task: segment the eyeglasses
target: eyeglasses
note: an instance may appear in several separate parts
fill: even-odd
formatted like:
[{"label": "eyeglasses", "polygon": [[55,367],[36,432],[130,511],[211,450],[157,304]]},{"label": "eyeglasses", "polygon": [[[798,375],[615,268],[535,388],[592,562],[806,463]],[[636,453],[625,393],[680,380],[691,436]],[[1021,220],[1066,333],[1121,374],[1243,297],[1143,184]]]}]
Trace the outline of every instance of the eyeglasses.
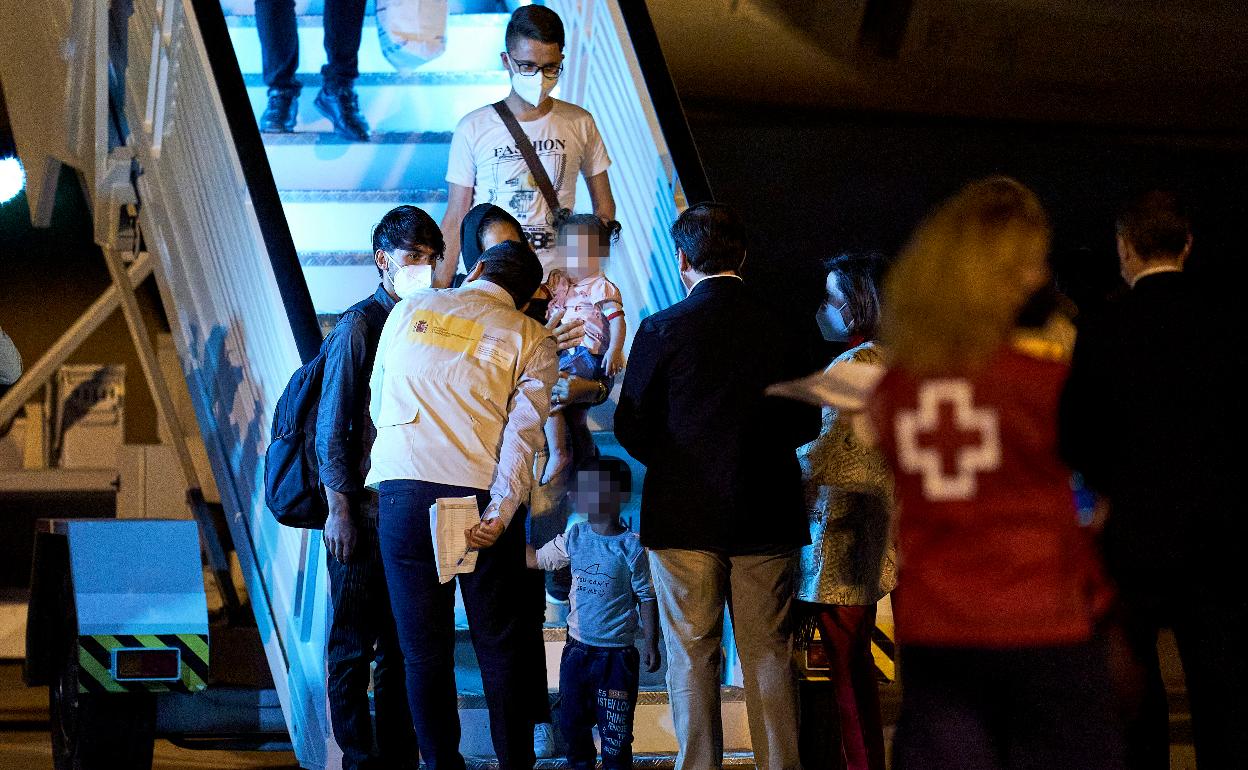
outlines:
[{"label": "eyeglasses", "polygon": [[521,76],[530,77],[535,75],[540,71],[546,79],[557,79],[565,68],[562,62],[556,64],[540,65],[534,62],[518,60],[508,52],[508,56]]}]

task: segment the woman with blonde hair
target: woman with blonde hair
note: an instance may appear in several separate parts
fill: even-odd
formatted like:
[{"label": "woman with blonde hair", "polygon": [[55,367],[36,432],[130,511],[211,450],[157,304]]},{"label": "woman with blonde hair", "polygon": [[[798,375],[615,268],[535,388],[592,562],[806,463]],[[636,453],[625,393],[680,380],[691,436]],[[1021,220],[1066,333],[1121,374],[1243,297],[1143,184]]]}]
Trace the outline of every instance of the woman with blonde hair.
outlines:
[{"label": "woman with blonde hair", "polygon": [[887,280],[882,339],[891,365],[871,397],[869,416],[894,473],[899,510],[897,536],[899,579],[893,597],[897,638],[902,647],[903,706],[894,749],[894,768],[1120,768],[1122,760],[1104,648],[1092,629],[1105,604],[1105,583],[1087,531],[1078,526],[1069,472],[1057,454],[1056,415],[1067,362],[1014,344],[1017,321],[1030,295],[1046,286],[1050,230],[1046,213],[1034,193],[1014,179],[995,177],[972,182],[935,209],[918,228]]}]

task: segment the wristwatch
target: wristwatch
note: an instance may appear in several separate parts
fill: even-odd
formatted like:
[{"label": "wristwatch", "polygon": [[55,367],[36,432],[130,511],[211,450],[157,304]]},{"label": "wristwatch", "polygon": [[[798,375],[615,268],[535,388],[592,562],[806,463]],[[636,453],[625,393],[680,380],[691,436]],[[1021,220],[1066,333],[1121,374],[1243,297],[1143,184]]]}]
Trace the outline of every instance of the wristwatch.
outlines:
[{"label": "wristwatch", "polygon": [[596,383],[599,389],[599,393],[593,404],[595,406],[600,405],[608,399],[610,391],[605,382],[597,379]]}]

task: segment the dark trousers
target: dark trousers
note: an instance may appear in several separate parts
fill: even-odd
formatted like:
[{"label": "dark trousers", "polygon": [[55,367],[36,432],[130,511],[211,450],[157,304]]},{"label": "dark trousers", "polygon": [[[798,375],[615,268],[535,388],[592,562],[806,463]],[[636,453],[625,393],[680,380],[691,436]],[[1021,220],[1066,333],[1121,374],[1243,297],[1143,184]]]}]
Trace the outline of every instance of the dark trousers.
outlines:
[{"label": "dark trousers", "polygon": [[1138,696],[1127,707],[1127,765],[1133,770],[1169,769],[1169,713],[1157,648],[1160,628],[1172,627],[1186,679],[1197,765],[1202,769],[1242,768],[1248,765],[1248,605],[1241,600],[1218,605],[1174,602],[1166,602],[1164,610],[1154,604],[1124,602],[1122,624],[1127,643],[1135,664],[1130,689]]},{"label": "dark trousers", "polygon": [[[417,747],[407,699],[405,670],[390,605],[375,520],[364,519],[357,528],[357,545],[352,559],[345,565],[328,556],[328,573],[331,617],[327,652],[329,712],[334,736],[343,753],[343,770],[373,767],[397,768],[417,765]],[[379,763],[373,759],[373,730],[368,697],[370,674],[373,681]],[[369,670],[375,661],[375,673]]]},{"label": "dark trousers", "polygon": [[[477,489],[418,481],[386,481],[380,486],[380,525],[381,547],[399,641],[405,658],[409,701],[422,759],[427,770],[464,770],[464,760],[459,751],[460,727],[454,667],[454,582],[439,584],[433,555],[428,510],[437,498],[476,495],[481,511],[489,504],[489,493]],[[521,591],[526,569],[522,518],[513,521],[494,545],[479,552],[474,572],[457,576],[484,687],[492,739],[501,770],[531,770],[534,764],[530,680],[523,667],[525,633],[531,625],[524,623]]]},{"label": "dark trousers", "polygon": [[[271,88],[299,88],[300,84],[296,77],[299,56],[297,26],[294,0],[255,0],[255,9],[257,29],[261,44],[264,82]],[[322,68],[323,86],[329,88],[351,85],[358,76],[358,56],[365,13],[366,0],[324,0],[324,44],[327,55],[327,64]]]},{"label": "dark trousers", "polygon": [[525,570],[524,581],[524,616],[526,620],[524,666],[530,675],[531,713],[535,724],[552,722],[547,676],[544,629],[546,607],[545,590],[546,581],[544,572],[540,570]]},{"label": "dark trousers", "polygon": [[903,703],[893,751],[893,770],[1119,770],[1123,767],[1122,742],[1114,705],[1104,645],[1099,642],[1057,646],[994,650],[958,648],[902,647],[900,668],[903,688]]},{"label": "dark trousers", "polygon": [[819,624],[821,639],[829,661],[829,675],[836,700],[840,739],[846,770],[885,770],[885,751],[877,679],[871,647],[871,636],[875,626],[876,605],[860,606],[818,605],[816,618]]},{"label": "dark trousers", "polygon": [[596,765],[596,754],[591,729],[596,723],[601,737],[603,770],[632,769],[632,732],[639,682],[639,653],[635,647],[594,647],[569,637],[562,655],[560,671],[560,724],[567,747],[567,758],[572,770],[592,770]]}]

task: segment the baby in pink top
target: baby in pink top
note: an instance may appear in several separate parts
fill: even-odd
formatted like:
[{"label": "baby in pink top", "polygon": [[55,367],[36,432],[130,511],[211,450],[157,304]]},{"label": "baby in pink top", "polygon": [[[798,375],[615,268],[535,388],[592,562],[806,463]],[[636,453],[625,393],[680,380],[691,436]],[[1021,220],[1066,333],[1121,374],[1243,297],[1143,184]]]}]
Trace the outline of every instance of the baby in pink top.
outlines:
[{"label": "baby in pink top", "polygon": [[[562,323],[582,320],[584,335],[580,345],[560,353],[560,372],[588,379],[607,380],[622,372],[625,366],[624,346],[626,327],[622,298],[618,288],[602,273],[602,260],[608,256],[611,243],[617,240],[622,226],[617,222],[605,222],[593,214],[567,215],[556,222],[557,234],[556,253],[564,268],[552,270],[539,296],[544,293],[549,297],[547,319],[563,312]],[[570,431],[575,428],[584,429],[585,407],[570,406],[553,412],[545,427],[550,457],[541,483],[548,483],[571,463]]]}]

